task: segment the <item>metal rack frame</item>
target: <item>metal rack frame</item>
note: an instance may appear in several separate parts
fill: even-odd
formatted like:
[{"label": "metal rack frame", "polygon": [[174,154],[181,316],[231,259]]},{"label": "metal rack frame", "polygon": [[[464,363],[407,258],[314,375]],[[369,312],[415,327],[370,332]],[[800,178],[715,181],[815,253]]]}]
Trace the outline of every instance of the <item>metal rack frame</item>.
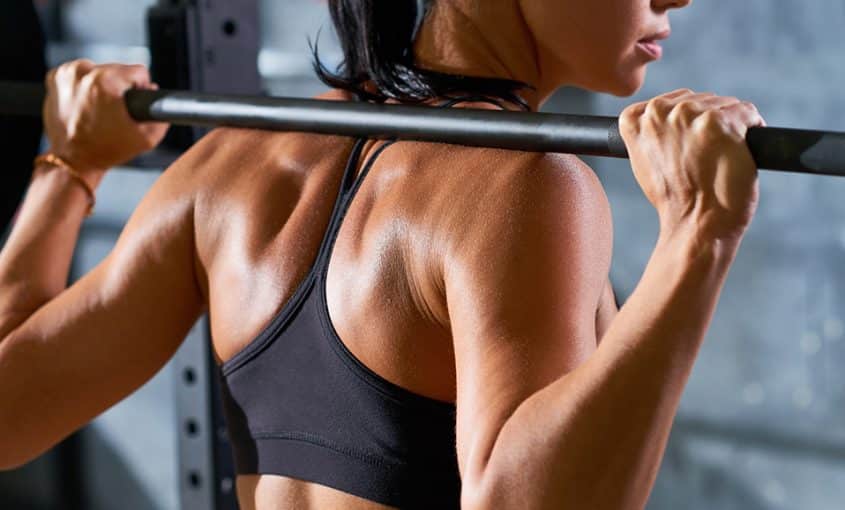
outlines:
[{"label": "metal rack frame", "polygon": [[[202,92],[237,94],[257,94],[261,92],[261,80],[258,68],[258,57],[260,46],[259,19],[259,0],[162,0],[149,9],[147,20],[153,79],[162,86]],[[195,327],[173,361],[176,372],[174,394],[178,435],[179,500],[182,509],[234,510],[238,508],[235,491],[235,472],[226,427],[221,410],[219,377],[212,351],[208,319],[204,318]],[[183,128],[172,133],[166,142],[169,149],[177,153],[186,149],[207,132],[200,128]]]}]

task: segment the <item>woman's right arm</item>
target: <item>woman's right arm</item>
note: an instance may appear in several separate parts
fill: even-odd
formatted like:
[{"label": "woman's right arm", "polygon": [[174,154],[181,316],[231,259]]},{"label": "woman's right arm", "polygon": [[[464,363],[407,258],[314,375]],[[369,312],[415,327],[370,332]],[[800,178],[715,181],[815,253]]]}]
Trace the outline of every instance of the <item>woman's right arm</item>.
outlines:
[{"label": "woman's right arm", "polygon": [[[589,170],[569,165],[555,191],[535,195],[530,211],[539,211],[513,221],[530,220],[530,226],[503,230],[496,236],[480,233],[445,270],[445,284],[455,345],[458,374],[458,452],[463,482],[462,507],[468,509],[557,508],[623,509],[644,507],[657,473],[678,403],[745,229],[753,217],[757,196],[756,170],[743,140],[747,127],[764,123],[752,106],[735,100],[680,91],[626,109],[621,122],[637,179],[660,216],[661,233],[639,285],[611,323],[595,353],[595,308],[606,282],[611,250],[609,211],[595,211],[601,188]],[[515,255],[489,256],[512,249]],[[548,181],[537,189],[552,189]]]},{"label": "woman's right arm", "polygon": [[156,181],[132,215],[113,250],[97,267],[66,289],[68,268],[89,199],[79,178],[95,188],[105,170],[156,145],[167,126],[134,123],[123,106],[123,93],[132,86],[150,86],[147,71],[141,67],[116,65],[96,66],[86,60],[64,65],[47,78],[48,94],[44,111],[50,147],[78,172],[78,179],[59,167],[42,166],[34,177],[13,232],[0,254],[0,470],[15,468],[30,461],[150,380],[168,362],[206,306],[195,248],[195,199],[205,161],[203,142],[195,146]]}]

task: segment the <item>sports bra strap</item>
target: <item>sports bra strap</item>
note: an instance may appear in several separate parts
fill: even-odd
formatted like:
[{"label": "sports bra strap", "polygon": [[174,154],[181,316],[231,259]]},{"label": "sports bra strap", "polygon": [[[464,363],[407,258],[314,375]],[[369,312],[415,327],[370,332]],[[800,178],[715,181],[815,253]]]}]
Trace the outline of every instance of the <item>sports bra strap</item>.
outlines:
[{"label": "sports bra strap", "polygon": [[[349,207],[357,192],[376,160],[385,150],[399,140],[389,139],[372,154],[365,163],[360,174],[356,176],[356,172],[361,155],[368,139],[359,137],[355,142],[344,172],[327,231],[322,241],[317,260],[317,267],[327,262],[336,236]],[[472,95],[447,99],[434,107],[441,108],[449,108],[463,102],[485,102],[505,109],[501,102],[482,95]],[[356,96],[357,101],[361,99]]]}]

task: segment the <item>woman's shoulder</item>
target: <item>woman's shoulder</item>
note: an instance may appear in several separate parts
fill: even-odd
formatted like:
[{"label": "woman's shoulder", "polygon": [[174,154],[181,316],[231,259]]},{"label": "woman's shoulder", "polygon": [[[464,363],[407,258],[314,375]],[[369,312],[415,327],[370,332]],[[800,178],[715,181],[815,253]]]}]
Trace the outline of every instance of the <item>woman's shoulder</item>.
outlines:
[{"label": "woman's shoulder", "polygon": [[291,172],[299,174],[305,169],[311,168],[332,155],[338,156],[347,146],[351,148],[352,142],[345,138],[327,135],[223,127],[219,127],[212,130],[190,148],[172,168],[197,175],[197,184],[205,188],[222,186],[226,188],[245,179],[257,183],[256,178],[261,177],[274,178]]},{"label": "woman's shoulder", "polygon": [[506,211],[511,215],[533,215],[562,213],[574,206],[587,207],[595,214],[609,217],[609,203],[602,184],[597,175],[591,167],[575,155],[547,153],[536,153],[491,149],[452,147],[452,152],[441,161],[439,171],[444,177],[454,181],[452,187],[467,198],[467,207],[491,209],[495,211]]},{"label": "woman's shoulder", "polygon": [[585,246],[581,239],[588,237],[589,250],[599,258],[608,258],[612,249],[612,219],[609,201],[599,178],[590,166],[574,155],[524,152],[451,146],[430,146],[422,177],[427,181],[416,195],[425,197],[430,225],[437,235],[448,240],[446,253],[469,257],[480,263],[493,251],[547,250],[550,242],[576,242]]}]

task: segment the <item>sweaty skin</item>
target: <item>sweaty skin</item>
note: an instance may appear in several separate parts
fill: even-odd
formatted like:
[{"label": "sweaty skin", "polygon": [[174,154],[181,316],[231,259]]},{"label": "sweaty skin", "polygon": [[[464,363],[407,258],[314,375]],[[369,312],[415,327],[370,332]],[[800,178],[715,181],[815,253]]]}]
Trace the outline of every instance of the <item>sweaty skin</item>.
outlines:
[{"label": "sweaty skin", "polygon": [[[576,157],[400,142],[381,155],[352,204],[338,237],[328,277],[329,311],[338,333],[355,356],[381,376],[418,394],[458,404],[457,449],[463,482],[462,508],[642,508],[654,481],[677,404],[741,238],[756,206],[756,173],[743,142],[745,127],[763,122],[751,105],[683,89],[626,109],[619,124],[632,155],[633,172],[661,217],[661,234],[643,278],[623,309],[617,313],[608,279],[613,239],[609,204],[595,173]],[[80,186],[59,170],[39,167],[13,233],[0,260],[0,468],[14,467],[35,457],[148,381],[169,360],[200,313],[209,311],[215,357],[225,362],[252,340],[291,295],[311,265],[324,232],[353,141],[340,137],[218,129],[199,142],[158,180],[133,215],[113,251],[99,266],[66,290],[65,278],[88,199]],[[478,8],[484,2],[439,0],[416,48],[422,60],[469,74],[513,77],[538,85],[528,102],[535,107],[562,83],[576,83],[624,95],[640,87],[647,61],[635,48],[636,41],[668,28],[667,10],[687,5],[687,0],[603,0],[584,10],[581,0],[502,2],[495,10]],[[160,127],[138,127],[108,107],[112,131],[132,133],[115,139],[109,150],[96,149],[97,123],[53,113],[53,148],[76,164],[95,187],[106,168],[160,140]],[[276,476],[242,476],[236,483],[244,510],[348,508],[372,510],[382,506],[324,487]],[[81,83],[79,97],[118,98],[128,85],[150,85],[138,72],[76,65],[62,68],[60,83]],[[566,44],[595,33],[596,59],[567,53]],[[573,23],[558,37],[549,23]],[[334,90],[325,99],[349,99]],[[371,142],[364,159],[379,145]]]},{"label": "sweaty skin", "polygon": [[[0,345],[1,360],[14,370],[0,370],[0,382],[19,381],[31,390],[11,395],[16,404],[7,409],[27,409],[25,425],[11,416],[12,435],[31,457],[31,448],[45,449],[147,381],[177,349],[183,335],[207,304],[210,315],[214,352],[219,363],[228,360],[255,337],[291,295],[309,269],[325,229],[352,141],[344,138],[220,129],[205,137],[159,179],[130,220],[111,256],[66,292],[56,288],[19,312],[19,318],[30,317]],[[477,242],[473,238],[486,234],[513,259],[533,264],[540,246],[517,245],[508,232],[526,225],[558,229],[556,218],[535,212],[538,202],[559,210],[568,189],[589,193],[599,212],[595,219],[585,210],[583,227],[600,234],[595,246],[601,246],[600,269],[606,281],[610,258],[610,210],[599,183],[590,170],[571,156],[524,154],[402,142],[385,151],[371,171],[344,221],[330,267],[328,291],[330,314],[339,333],[354,354],[380,375],[417,393],[445,401],[455,402],[455,362],[443,285],[444,265]],[[237,482],[242,509],[329,508],[373,509],[386,507],[331,489],[275,476],[242,476]],[[70,216],[62,231],[80,223],[87,197],[58,171],[36,177],[17,229],[38,220],[29,216]],[[601,333],[616,307],[608,284],[588,297],[597,323],[587,329]],[[504,295],[516,296],[526,306],[543,310],[542,293],[525,290],[519,279],[505,280],[500,288]],[[575,365],[595,349],[595,333],[567,349]],[[64,234],[46,249],[63,248],[68,262],[76,236]],[[14,367],[37,367],[59,373],[48,379],[35,374],[15,373]],[[466,224],[469,216],[489,225],[483,232]],[[549,242],[558,236],[549,231],[536,236]],[[362,160],[378,145],[372,142]]]},{"label": "sweaty skin", "polygon": [[[564,188],[584,187],[593,194],[601,213],[583,225],[602,234],[595,244],[602,245],[601,270],[606,282],[610,259],[610,211],[599,184],[590,170],[571,157],[524,154],[517,157],[500,152],[400,142],[386,151],[372,169],[344,221],[329,269],[328,298],[331,317],[343,341],[358,358],[384,378],[422,395],[449,402],[456,400],[455,356],[443,281],[450,257],[461,257],[482,235],[527,264],[537,260],[531,246],[518,244],[519,234],[509,237],[508,232],[530,223],[540,229],[542,218],[533,207],[542,200],[554,207]],[[196,215],[209,219],[197,228],[197,250],[202,266],[208,268],[208,291],[216,353],[223,360],[229,359],[259,332],[305,276],[323,234],[351,141],[337,138],[221,131],[212,134],[216,162],[209,167],[237,169],[217,173],[218,184],[197,202]],[[296,508],[384,508],[339,492],[281,478],[248,476],[237,480],[240,494],[254,495],[255,508],[289,508],[293,500]],[[616,307],[608,284],[589,297],[598,331],[603,331]],[[525,307],[543,307],[543,293],[525,291],[521,282],[508,279],[498,287],[504,295],[520,295]],[[272,154],[271,148],[283,145],[292,157],[282,164],[276,157],[251,161],[251,171],[238,164],[245,143],[257,154]],[[571,363],[579,363],[595,349],[595,334],[570,347]],[[479,231],[466,224],[470,215],[489,225],[489,230]],[[373,142],[362,161],[378,146]],[[242,499],[242,508],[254,508]],[[250,180],[236,174],[248,172]],[[236,199],[246,193],[251,199]],[[219,208],[221,201],[232,207]]]}]

